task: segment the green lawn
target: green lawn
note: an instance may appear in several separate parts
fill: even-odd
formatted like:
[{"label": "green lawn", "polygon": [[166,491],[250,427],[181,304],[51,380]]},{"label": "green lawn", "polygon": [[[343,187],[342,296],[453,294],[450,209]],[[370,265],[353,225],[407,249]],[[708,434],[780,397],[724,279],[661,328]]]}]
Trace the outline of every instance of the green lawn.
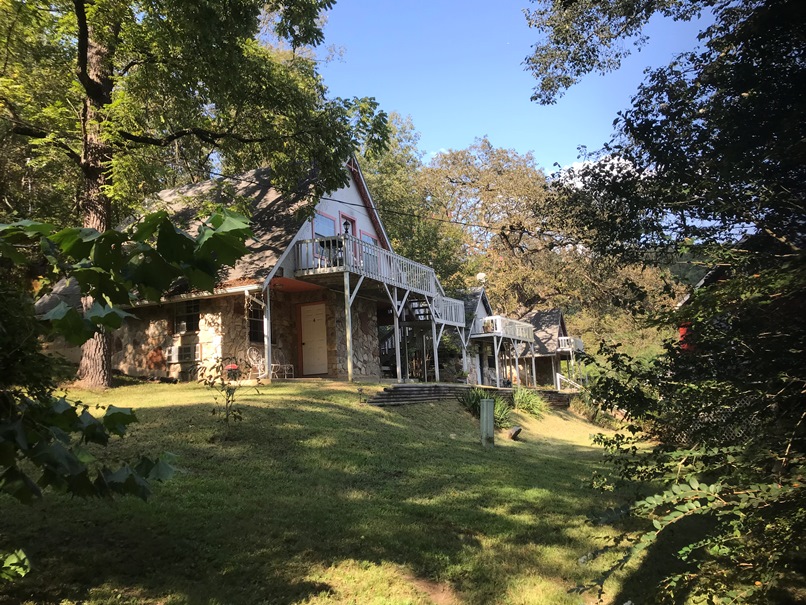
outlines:
[{"label": "green lawn", "polygon": [[577,563],[615,530],[589,525],[587,515],[611,505],[606,496],[585,486],[592,470],[604,470],[600,451],[590,445],[589,435],[600,430],[565,411],[552,412],[545,419],[518,418],[524,429],[521,442],[512,442],[499,435],[494,449],[480,447],[477,423],[453,401],[380,409],[360,403],[356,385],[332,382],[275,385],[239,391],[244,420],[227,431],[212,413],[211,393],[198,385],[140,385],[121,387],[105,393],[71,393],[85,402],[135,406],[140,420],[129,435],[103,453],[115,460],[168,451],[177,455],[177,475],[169,482],[155,485],[153,498],[147,503],[131,499],[92,503],[52,493],[32,508],[1,498],[0,547],[24,547],[34,564],[34,571],[17,585],[0,587],[0,603],[293,604],[570,604],[595,602],[595,595],[568,593],[575,585],[591,580],[603,566]]}]

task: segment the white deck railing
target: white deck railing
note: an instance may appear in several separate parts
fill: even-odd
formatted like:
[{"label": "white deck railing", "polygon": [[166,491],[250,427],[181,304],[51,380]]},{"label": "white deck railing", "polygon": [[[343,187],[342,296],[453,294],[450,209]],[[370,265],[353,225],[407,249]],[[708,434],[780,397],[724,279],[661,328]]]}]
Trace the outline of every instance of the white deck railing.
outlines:
[{"label": "white deck railing", "polygon": [[584,351],[584,346],[582,340],[578,338],[572,337],[559,337],[558,348],[562,351],[570,351],[574,350],[579,351]]},{"label": "white deck railing", "polygon": [[465,309],[462,301],[446,297],[436,297],[433,304],[435,314],[441,323],[463,327],[465,326]]},{"label": "white deck railing", "polygon": [[464,326],[464,305],[461,301],[442,296],[436,275],[432,268],[386,250],[372,243],[363,241],[351,235],[336,236],[303,240],[296,243],[296,276],[343,272],[347,271],[388,285],[405,289],[433,298],[434,315],[438,323],[460,326]]},{"label": "white deck railing", "polygon": [[504,337],[524,342],[532,342],[534,339],[533,327],[529,323],[500,316],[491,316],[475,320],[470,336],[495,336]]},{"label": "white deck railing", "polygon": [[582,385],[558,372],[555,375],[555,387],[558,391],[563,390],[581,391],[586,388]]},{"label": "white deck railing", "polygon": [[361,275],[389,285],[412,290],[421,294],[433,296],[437,293],[435,273],[432,268],[388,251],[378,246],[349,235],[302,240],[296,244],[296,257],[297,275],[307,275],[347,271]]}]

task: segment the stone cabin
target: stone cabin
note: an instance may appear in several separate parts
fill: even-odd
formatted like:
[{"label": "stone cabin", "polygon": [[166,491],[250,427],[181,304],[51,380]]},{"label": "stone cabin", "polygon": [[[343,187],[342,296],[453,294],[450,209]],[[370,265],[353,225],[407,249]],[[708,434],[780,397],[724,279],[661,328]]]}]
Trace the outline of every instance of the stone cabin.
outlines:
[{"label": "stone cabin", "polygon": [[524,359],[532,358],[535,367],[537,384],[550,384],[560,388],[557,384],[557,373],[563,373],[568,377],[573,377],[575,373],[576,354],[585,350],[582,341],[578,338],[569,336],[563,313],[559,308],[529,312],[522,318],[532,326],[534,334],[534,349],[530,356],[527,352]]},{"label": "stone cabin", "polygon": [[[463,302],[446,297],[432,269],[395,254],[355,159],[347,163],[348,185],[321,198],[312,209],[309,199],[284,195],[271,187],[268,170],[259,169],[238,176],[162,192],[156,205],[167,208],[190,232],[209,202],[246,203],[251,207],[254,238],[246,243],[250,252],[222,274],[214,292],[178,292],[158,303],[138,305],[128,310],[133,314],[113,336],[113,366],[129,375],[151,375],[190,379],[199,363],[223,357],[244,365],[249,347],[261,352],[265,377],[379,378],[381,374],[378,325],[396,325],[416,311],[417,321],[430,322],[433,333],[441,335],[445,327],[464,325]],[[282,377],[272,370],[284,367]]]}]

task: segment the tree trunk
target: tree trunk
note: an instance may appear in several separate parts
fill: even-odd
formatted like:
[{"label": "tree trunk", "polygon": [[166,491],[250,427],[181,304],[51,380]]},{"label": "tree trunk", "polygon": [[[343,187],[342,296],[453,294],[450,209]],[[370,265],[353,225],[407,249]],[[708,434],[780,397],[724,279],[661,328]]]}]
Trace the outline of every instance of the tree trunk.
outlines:
[{"label": "tree trunk", "polygon": [[[93,35],[93,28],[87,22],[83,0],[74,0],[79,27],[77,75],[86,93],[82,110],[82,150],[80,163],[84,181],[80,204],[83,226],[103,232],[111,227],[111,203],[104,189],[111,184],[110,166],[113,156],[112,147],[103,139],[102,130],[105,108],[111,104],[113,85],[113,47],[98,42]],[[84,344],[77,377],[86,387],[111,387],[111,333],[100,331]],[[92,297],[86,297],[81,301],[85,312],[93,305]]]}]

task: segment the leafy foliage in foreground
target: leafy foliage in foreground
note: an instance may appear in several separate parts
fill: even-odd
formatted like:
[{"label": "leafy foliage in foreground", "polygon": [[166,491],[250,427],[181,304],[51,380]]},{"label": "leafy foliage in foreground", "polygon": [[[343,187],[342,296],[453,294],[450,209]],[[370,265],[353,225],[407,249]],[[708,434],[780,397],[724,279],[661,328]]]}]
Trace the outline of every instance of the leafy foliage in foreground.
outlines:
[{"label": "leafy foliage in foreground", "polygon": [[[660,588],[672,597],[735,594],[738,600],[767,600],[770,591],[805,560],[798,537],[806,532],[806,408],[803,395],[803,352],[806,348],[806,325],[795,309],[801,308],[806,287],[802,259],[794,266],[777,258],[777,265],[762,269],[754,263],[752,275],[742,274],[742,263],[735,262],[732,277],[703,288],[674,315],[692,329],[682,344],[670,344],[665,355],[651,364],[639,363],[613,348],[606,351],[606,371],[593,386],[594,397],[629,413],[628,434],[600,439],[623,478],[646,482],[662,482],[666,489],[635,502],[631,512],[652,521],[655,529],[643,535],[627,554],[634,554],[663,540],[669,528],[686,527],[692,540],[679,550],[680,570],[669,574]],[[768,252],[742,250],[743,261]],[[644,443],[661,442],[647,451]],[[755,283],[752,291],[745,280]]]},{"label": "leafy foliage in foreground", "polygon": [[[670,343],[658,359],[635,360],[613,346],[602,351],[603,367],[593,387],[593,397],[625,412],[630,422],[622,434],[600,441],[608,446],[620,480],[659,488],[657,494],[640,496],[630,510],[654,527],[640,537],[626,535],[625,560],[641,551],[644,563],[634,574],[638,579],[660,566],[659,601],[770,602],[790,581],[790,571],[803,569],[802,535],[806,534],[806,468],[806,320],[802,314],[806,303],[806,145],[806,5],[796,0],[729,0],[714,2],[671,1],[643,3],[542,3],[553,16],[542,24],[552,29],[558,57],[567,57],[565,76],[607,67],[611,41],[638,31],[653,12],[689,17],[710,4],[714,19],[700,35],[701,46],[675,58],[668,66],[652,71],[616,124],[616,136],[600,153],[558,185],[558,193],[574,201],[568,220],[590,226],[588,249],[623,260],[664,263],[669,258],[696,258],[712,269],[704,283],[678,310],[654,316],[659,325],[688,331],[681,343]],[[548,94],[553,94],[557,74],[544,64]],[[658,563],[657,553],[669,547],[676,556]],[[564,5],[586,18],[565,20]],[[629,597],[625,591],[614,599],[619,603]]]},{"label": "leafy foliage in foreground", "polygon": [[[42,496],[45,489],[54,488],[81,497],[107,497],[121,493],[146,499],[150,493],[148,481],[168,479],[172,472],[169,458],[140,458],[138,462],[112,469],[95,457],[91,445],[106,446],[113,436],[123,436],[136,417],[131,409],[112,406],[91,408],[55,394],[52,359],[40,350],[40,337],[63,336],[68,342],[81,343],[100,330],[119,327],[126,314],[119,306],[137,300],[158,297],[181,278],[197,288],[211,288],[220,264],[234,262],[244,250],[244,241],[250,232],[246,218],[226,211],[212,216],[194,238],[174,228],[164,212],[148,215],[125,231],[100,232],[86,228],[55,229],[49,225],[28,221],[0,226],[0,275],[5,278],[0,289],[0,306],[4,319],[0,332],[0,394],[0,490],[27,504]],[[68,275],[82,295],[91,295],[96,301],[84,316],[63,299],[40,320],[35,317],[34,305],[18,273],[30,258],[48,266],[42,281],[47,284],[60,275]],[[0,577],[9,580],[28,572],[27,558],[17,553],[0,553],[3,560]]]}]

